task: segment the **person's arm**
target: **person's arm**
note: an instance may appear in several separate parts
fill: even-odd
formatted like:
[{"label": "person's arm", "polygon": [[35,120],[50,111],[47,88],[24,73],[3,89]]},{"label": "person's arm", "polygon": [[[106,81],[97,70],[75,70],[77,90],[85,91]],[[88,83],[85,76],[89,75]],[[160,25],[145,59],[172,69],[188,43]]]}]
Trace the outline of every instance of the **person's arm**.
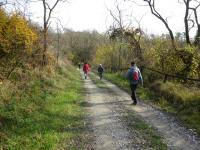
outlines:
[{"label": "person's arm", "polygon": [[125,78],[126,76],[126,79],[130,80],[130,68],[127,72]]},{"label": "person's arm", "polygon": [[88,73],[90,70],[90,65],[88,63],[87,68]]}]

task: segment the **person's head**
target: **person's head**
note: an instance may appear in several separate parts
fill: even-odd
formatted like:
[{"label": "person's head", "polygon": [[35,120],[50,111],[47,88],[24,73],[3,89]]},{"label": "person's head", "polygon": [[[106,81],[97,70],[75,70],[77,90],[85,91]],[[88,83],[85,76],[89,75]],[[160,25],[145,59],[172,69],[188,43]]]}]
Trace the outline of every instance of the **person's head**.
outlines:
[{"label": "person's head", "polygon": [[136,63],[133,61],[131,62],[131,66],[135,66]]},{"label": "person's head", "polygon": [[87,62],[83,63],[86,64],[87,64]]}]

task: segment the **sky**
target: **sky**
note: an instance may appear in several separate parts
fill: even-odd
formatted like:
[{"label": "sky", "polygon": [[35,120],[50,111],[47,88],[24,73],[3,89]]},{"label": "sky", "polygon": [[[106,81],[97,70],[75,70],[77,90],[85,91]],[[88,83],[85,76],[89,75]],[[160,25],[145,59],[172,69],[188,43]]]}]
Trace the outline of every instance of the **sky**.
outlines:
[{"label": "sky", "polygon": [[[52,15],[51,25],[53,29],[57,20],[58,17],[61,22],[62,26],[66,28],[72,29],[76,31],[90,30],[96,30],[102,33],[108,31],[109,26],[113,24],[113,19],[108,11],[111,10],[117,16],[115,4],[115,0],[68,0],[68,2],[60,2],[56,7]],[[122,0],[118,0],[119,4],[119,7],[123,14],[124,22],[131,23],[136,28],[138,27],[138,23],[140,20],[140,25],[145,32],[149,34],[157,34],[168,33],[163,23],[150,13],[149,7],[145,6],[139,6],[131,2],[125,2]],[[174,32],[184,32],[184,25],[183,21],[184,13],[184,5],[179,3],[178,4],[178,0],[156,0],[156,9],[161,13],[164,18],[166,18],[171,28]],[[31,14],[30,18],[36,22],[42,24],[42,20],[43,12],[42,2],[35,3],[31,3],[27,10]],[[136,0],[139,4],[143,5],[146,3],[139,3],[143,0]],[[56,0],[49,0],[51,5]],[[191,34],[193,34],[193,30]]]}]

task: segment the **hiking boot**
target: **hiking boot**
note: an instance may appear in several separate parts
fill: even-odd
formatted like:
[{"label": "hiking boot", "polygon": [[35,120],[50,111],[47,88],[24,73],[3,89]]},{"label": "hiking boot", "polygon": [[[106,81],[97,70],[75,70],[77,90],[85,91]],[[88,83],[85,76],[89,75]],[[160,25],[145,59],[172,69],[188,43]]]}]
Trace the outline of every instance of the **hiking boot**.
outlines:
[{"label": "hiking boot", "polygon": [[137,101],[135,101],[134,100],[133,105],[137,105]]}]

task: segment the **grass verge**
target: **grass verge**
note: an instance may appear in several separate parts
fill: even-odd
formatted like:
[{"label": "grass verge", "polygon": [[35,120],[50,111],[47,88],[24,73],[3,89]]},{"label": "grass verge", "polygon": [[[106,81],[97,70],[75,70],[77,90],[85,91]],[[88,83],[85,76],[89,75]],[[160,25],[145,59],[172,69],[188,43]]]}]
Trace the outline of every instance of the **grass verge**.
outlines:
[{"label": "grass verge", "polygon": [[[157,81],[147,87],[139,87],[137,91],[137,93],[140,99],[144,100],[144,101],[152,103],[159,107],[160,109],[173,114],[176,116],[179,121],[189,128],[193,128],[200,136],[200,90],[196,88],[189,88],[177,83],[168,82],[164,83]],[[120,74],[118,73],[107,73],[103,76],[108,80],[109,80],[128,92],[130,92],[129,85],[128,81]]]},{"label": "grass verge", "polygon": [[[21,93],[18,91],[12,95],[10,97],[7,102],[1,101],[0,106],[0,149],[18,150],[22,150],[35,149],[35,150],[42,149],[46,150],[55,149],[83,149],[85,141],[84,140],[84,113],[83,109],[80,105],[83,99],[83,85],[80,77],[80,73],[74,68],[69,64],[59,68],[55,71],[54,75],[48,73],[43,72],[42,79],[34,78],[28,82]],[[4,90],[8,93],[6,97],[9,97],[9,89],[3,86],[4,82],[0,87],[1,93],[1,97],[6,95],[1,91]],[[21,94],[19,97],[19,93]]]}]

